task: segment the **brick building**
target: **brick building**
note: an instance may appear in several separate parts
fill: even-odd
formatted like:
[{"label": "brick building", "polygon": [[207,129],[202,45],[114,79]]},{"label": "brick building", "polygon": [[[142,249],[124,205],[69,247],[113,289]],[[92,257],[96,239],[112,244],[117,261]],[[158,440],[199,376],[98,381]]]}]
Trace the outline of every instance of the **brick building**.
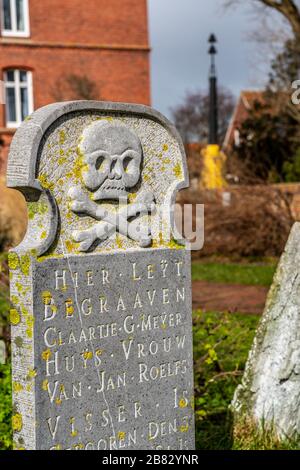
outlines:
[{"label": "brick building", "polygon": [[263,103],[263,91],[253,90],[245,90],[247,91],[242,91],[236,105],[231,121],[226,134],[224,142],[223,147],[226,152],[230,151],[233,147],[238,147],[240,143],[240,128],[243,123],[249,116],[250,111],[254,108],[255,103]]},{"label": "brick building", "polygon": [[148,37],[147,0],[89,0],[85,3],[80,0],[1,0],[0,72],[7,104],[0,106],[0,172],[4,173],[9,144],[16,129],[25,117],[35,109],[55,101],[74,99],[94,99],[150,104],[149,42]]}]

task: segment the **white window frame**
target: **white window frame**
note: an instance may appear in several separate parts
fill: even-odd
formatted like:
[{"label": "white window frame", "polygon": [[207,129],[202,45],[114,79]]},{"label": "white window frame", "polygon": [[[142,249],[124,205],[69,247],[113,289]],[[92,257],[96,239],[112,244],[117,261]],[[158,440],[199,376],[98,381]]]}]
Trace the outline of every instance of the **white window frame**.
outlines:
[{"label": "white window frame", "polygon": [[[21,98],[21,88],[27,88],[28,92],[28,116],[32,113],[34,109],[33,96],[33,89],[32,72],[21,68],[19,69],[6,69],[4,72],[4,77],[5,97],[7,88],[14,88],[15,92],[16,110],[16,121],[7,121],[7,111],[6,114],[6,128],[16,128],[20,126],[23,121],[22,117]],[[7,81],[6,74],[9,70],[14,72],[14,82]],[[27,82],[20,82],[20,71],[26,72],[27,76]],[[5,106],[9,106],[7,102]]]},{"label": "white window frame", "polygon": [[237,129],[235,129],[234,132],[234,143],[236,147],[240,147],[240,131]]},{"label": "white window frame", "polygon": [[12,30],[6,30],[5,28],[4,13],[4,9],[3,0],[1,0],[1,31],[3,37],[19,37],[23,38],[30,37],[30,32],[29,9],[29,0],[23,0],[24,4],[24,25],[25,29],[22,31],[17,30],[17,21],[16,4],[16,0],[10,0],[11,19],[12,23]]}]

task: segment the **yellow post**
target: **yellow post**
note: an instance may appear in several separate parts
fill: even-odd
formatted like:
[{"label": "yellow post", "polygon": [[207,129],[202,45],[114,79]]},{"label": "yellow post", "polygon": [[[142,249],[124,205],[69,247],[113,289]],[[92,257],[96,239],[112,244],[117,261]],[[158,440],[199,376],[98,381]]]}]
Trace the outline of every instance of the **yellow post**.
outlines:
[{"label": "yellow post", "polygon": [[202,151],[203,163],[203,168],[201,182],[201,186],[207,189],[220,189],[228,186],[224,177],[224,169],[226,161],[226,157],[224,153],[220,149],[219,145],[209,145]]}]

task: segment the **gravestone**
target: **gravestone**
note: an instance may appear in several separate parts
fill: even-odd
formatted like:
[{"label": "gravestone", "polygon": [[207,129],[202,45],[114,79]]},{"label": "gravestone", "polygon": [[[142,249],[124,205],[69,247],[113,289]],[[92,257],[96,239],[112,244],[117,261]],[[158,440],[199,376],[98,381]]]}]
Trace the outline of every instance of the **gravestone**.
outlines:
[{"label": "gravestone", "polygon": [[0,340],[0,364],[5,364],[6,360],[6,353],[5,342],[2,340]]},{"label": "gravestone", "polygon": [[83,449],[87,450],[144,449],[181,450],[194,448],[193,378],[190,253],[182,241],[165,235],[174,230],[173,207],[177,191],[188,184],[186,161],[183,146],[174,127],[158,113],[145,106],[80,101],[50,105],[35,112],[17,131],[11,146],[7,176],[8,186],[23,192],[27,202],[29,225],[24,241],[9,254],[12,308],[11,313],[13,359],[14,447],[18,449]]},{"label": "gravestone", "polygon": [[295,223],[277,269],[268,297],[264,312],[261,320],[250,352],[242,382],[236,390],[232,405],[232,410],[235,417],[236,436],[243,436],[244,431],[255,428],[265,433],[269,431],[275,440],[299,439],[300,431],[299,411],[300,405],[300,286],[299,268],[300,264],[300,223]]}]

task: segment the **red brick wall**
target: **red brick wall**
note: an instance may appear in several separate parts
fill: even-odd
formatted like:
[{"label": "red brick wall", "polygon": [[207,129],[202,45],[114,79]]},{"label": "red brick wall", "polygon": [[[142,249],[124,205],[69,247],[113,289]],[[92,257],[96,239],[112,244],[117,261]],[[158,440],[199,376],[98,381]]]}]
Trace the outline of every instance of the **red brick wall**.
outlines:
[{"label": "red brick wall", "polygon": [[[29,0],[30,26],[30,38],[19,39],[11,38],[0,38],[0,76],[2,80],[4,68],[26,68],[33,71],[34,109],[56,101],[61,93],[56,89],[59,82],[64,89],[65,78],[71,74],[82,76],[86,75],[96,86],[96,99],[150,104],[150,77],[147,8],[147,0],[89,0],[85,3],[81,0]],[[7,147],[0,151],[0,173],[3,172],[3,162],[6,158]],[[0,128],[5,128],[5,118],[4,107],[0,105]],[[0,130],[0,138],[6,142],[11,139]]]},{"label": "red brick wall", "polygon": [[59,42],[63,42],[103,44],[137,44],[144,45],[148,43],[147,12],[147,0],[141,0],[33,0],[29,0],[30,5],[31,25],[31,35],[35,40]]}]

